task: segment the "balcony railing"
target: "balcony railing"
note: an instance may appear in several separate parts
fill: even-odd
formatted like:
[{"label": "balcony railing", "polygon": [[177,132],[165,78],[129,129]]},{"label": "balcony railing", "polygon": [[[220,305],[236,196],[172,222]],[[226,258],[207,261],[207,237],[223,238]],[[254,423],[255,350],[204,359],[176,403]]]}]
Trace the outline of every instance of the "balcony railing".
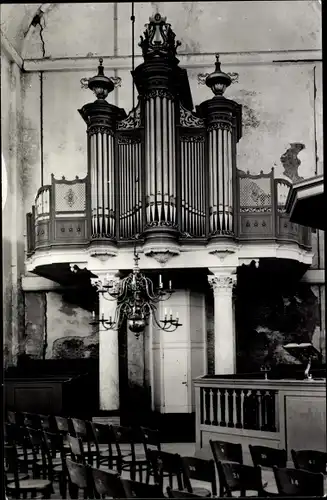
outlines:
[{"label": "balcony railing", "polygon": [[[70,180],[63,179],[57,180],[52,175],[51,184],[39,189],[31,213],[27,214],[27,250],[28,256],[37,250],[55,247],[73,247],[86,246],[91,242],[97,239],[97,234],[92,234],[91,225],[91,192],[89,178]],[[236,175],[234,214],[234,233],[236,241],[273,241],[295,243],[306,249],[310,249],[311,242],[310,229],[290,222],[289,218],[285,211],[285,203],[291,183],[283,179],[275,179],[273,170],[267,174],[262,173],[255,175],[238,171]],[[122,244],[128,240],[124,231],[120,232],[121,225],[118,220],[121,215],[117,210],[116,217],[116,242]],[[203,236],[203,220],[199,231],[194,230],[192,235],[187,235],[188,242],[192,240],[204,240],[210,236],[208,232]],[[133,232],[140,233],[133,223],[130,227],[135,229],[129,232],[129,239],[135,238]],[[185,234],[181,233],[180,239],[184,240]],[[112,242],[113,238],[110,234],[108,241]],[[102,235],[101,242],[106,242]],[[107,215],[112,218],[112,214]]]}]

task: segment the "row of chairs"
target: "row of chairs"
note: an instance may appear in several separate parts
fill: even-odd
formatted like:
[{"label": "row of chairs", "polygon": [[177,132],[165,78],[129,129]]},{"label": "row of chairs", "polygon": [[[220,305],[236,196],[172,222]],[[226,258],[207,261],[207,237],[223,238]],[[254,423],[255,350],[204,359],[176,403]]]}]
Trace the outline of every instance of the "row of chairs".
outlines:
[{"label": "row of chairs", "polygon": [[[82,488],[85,494],[98,494],[94,478],[101,475],[103,484],[111,485],[111,494],[115,489],[115,484],[122,491],[122,471],[129,471],[131,483],[128,488],[134,488],[134,495],[142,490],[142,498],[155,495],[155,488],[163,491],[163,480],[165,476],[169,479],[168,496],[217,496],[215,463],[218,471],[220,496],[233,496],[233,492],[239,491],[243,497],[247,490],[254,491],[260,496],[270,496],[262,482],[261,467],[273,467],[278,490],[282,495],[311,494],[315,490],[319,496],[323,488],[323,475],[309,471],[313,467],[324,466],[326,471],[326,455],[319,452],[312,452],[307,462],[309,472],[301,470],[304,465],[304,452],[297,452],[298,462],[294,462],[296,469],[286,469],[286,452],[265,447],[249,446],[254,467],[243,465],[242,445],[215,441],[210,442],[214,460],[205,460],[192,457],[181,457],[177,454],[162,452],[158,431],[142,428],[137,431],[127,428],[87,422],[77,419],[54,418],[37,415],[8,413],[7,436],[8,446],[14,442],[18,444],[18,461],[31,465],[33,477],[43,475],[43,481],[58,481],[62,498],[66,498],[67,480],[71,498],[75,498],[75,488]],[[192,487],[192,479],[209,482],[209,488]],[[137,454],[135,443],[143,443],[143,452],[141,456]],[[15,499],[19,489],[14,481],[13,490]],[[77,469],[82,471],[77,485]],[[149,484],[151,475],[157,487]],[[47,494],[51,485],[43,485]],[[139,473],[139,481],[135,481],[137,469]],[[105,444],[105,449],[100,449],[100,444]],[[144,484],[142,471],[146,473]],[[177,489],[174,488],[174,480],[177,481]]]},{"label": "row of chairs", "polygon": [[[327,453],[315,450],[297,450],[291,449],[291,455],[295,469],[300,469],[315,473],[321,473],[326,474],[327,462]],[[271,468],[275,466],[279,468],[287,468],[287,453],[285,449],[278,449],[265,446],[255,446],[250,444],[249,449],[252,460],[254,466],[259,466]],[[232,443],[209,440],[210,446],[214,457],[216,461],[220,460],[224,460],[243,463],[243,452],[242,445],[238,443]]]}]

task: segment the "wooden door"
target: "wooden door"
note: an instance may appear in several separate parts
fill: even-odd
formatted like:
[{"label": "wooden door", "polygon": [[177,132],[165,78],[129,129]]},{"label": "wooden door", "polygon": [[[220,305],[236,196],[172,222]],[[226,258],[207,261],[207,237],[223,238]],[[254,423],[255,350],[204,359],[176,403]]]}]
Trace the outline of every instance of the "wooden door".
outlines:
[{"label": "wooden door", "polygon": [[172,345],[171,348],[164,347],[162,348],[163,382],[163,413],[187,413],[191,412],[191,406],[188,375],[188,352],[187,348],[178,348]]}]

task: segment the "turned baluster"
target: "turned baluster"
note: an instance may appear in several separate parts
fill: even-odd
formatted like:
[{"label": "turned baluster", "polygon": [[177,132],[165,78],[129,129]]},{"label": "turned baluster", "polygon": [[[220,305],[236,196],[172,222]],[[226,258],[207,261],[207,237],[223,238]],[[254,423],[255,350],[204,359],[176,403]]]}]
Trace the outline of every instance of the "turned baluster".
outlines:
[{"label": "turned baluster", "polygon": [[236,428],[243,428],[242,417],[242,411],[243,401],[244,397],[241,390],[237,389],[235,392],[236,394],[235,398],[236,414]]},{"label": "turned baluster", "polygon": [[252,426],[251,428],[256,430],[259,429],[259,417],[258,419],[259,413],[259,401],[256,390],[252,390],[251,392],[251,396],[252,402],[251,400],[252,406],[251,404],[252,410]]},{"label": "turned baluster", "polygon": [[248,393],[249,393],[248,389],[245,389],[241,392],[243,392],[243,425],[244,429],[248,429],[250,428],[249,417],[249,400],[250,398]]},{"label": "turned baluster", "polygon": [[204,390],[201,386],[200,391],[200,420],[202,425],[204,422],[204,396],[203,398],[204,392]]},{"label": "turned baluster", "polygon": [[226,407],[225,400],[225,389],[219,389],[220,395],[220,401],[221,417],[220,426],[226,426],[225,407]]},{"label": "turned baluster", "polygon": [[228,396],[227,400],[228,404],[228,427],[234,427],[233,414],[234,401],[233,400],[233,389],[228,389],[227,392],[228,392]]},{"label": "turned baluster", "polygon": [[218,426],[218,390],[219,389],[216,388],[212,389],[212,398],[213,416],[212,425]]},{"label": "turned baluster", "polygon": [[204,389],[205,393],[205,398],[204,396],[205,402],[205,422],[203,422],[207,425],[211,425],[210,410],[210,398],[211,400],[210,394],[211,390],[210,388],[206,388]]},{"label": "turned baluster", "polygon": [[267,413],[268,427],[270,432],[276,432],[276,410],[275,399],[276,395],[275,391],[271,390],[270,389],[267,400],[268,404]]}]

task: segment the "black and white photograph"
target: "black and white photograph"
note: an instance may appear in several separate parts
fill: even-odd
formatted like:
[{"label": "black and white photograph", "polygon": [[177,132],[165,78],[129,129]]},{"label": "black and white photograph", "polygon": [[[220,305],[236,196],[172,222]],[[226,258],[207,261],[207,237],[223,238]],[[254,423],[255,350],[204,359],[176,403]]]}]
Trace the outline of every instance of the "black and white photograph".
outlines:
[{"label": "black and white photograph", "polygon": [[226,0],[222,1],[0,3],[1,52],[1,161],[3,332],[3,496],[7,499],[124,499],[128,498],[327,497],[325,246],[322,23],[324,6],[322,0]]}]

